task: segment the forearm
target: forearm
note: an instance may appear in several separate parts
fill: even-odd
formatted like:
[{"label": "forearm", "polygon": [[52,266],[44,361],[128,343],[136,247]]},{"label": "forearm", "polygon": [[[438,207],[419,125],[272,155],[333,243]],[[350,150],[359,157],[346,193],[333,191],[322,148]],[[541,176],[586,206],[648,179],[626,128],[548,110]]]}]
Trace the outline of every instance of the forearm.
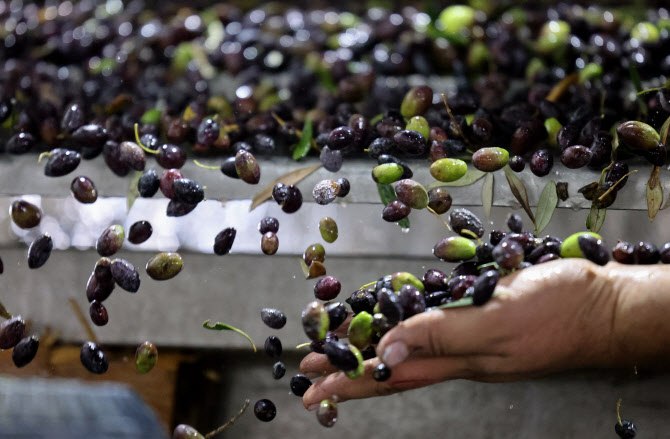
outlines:
[{"label": "forearm", "polygon": [[614,356],[618,364],[634,366],[670,367],[670,266],[659,265],[633,266],[610,263],[606,268],[606,272],[618,298],[615,316],[612,323],[613,344]]}]

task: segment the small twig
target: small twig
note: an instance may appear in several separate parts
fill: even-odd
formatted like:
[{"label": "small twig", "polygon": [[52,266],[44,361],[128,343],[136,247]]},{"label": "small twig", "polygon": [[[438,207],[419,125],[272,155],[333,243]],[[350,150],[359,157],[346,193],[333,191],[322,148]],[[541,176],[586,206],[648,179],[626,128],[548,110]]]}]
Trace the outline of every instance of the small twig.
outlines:
[{"label": "small twig", "polygon": [[451,228],[447,222],[435,211],[431,208],[430,207],[426,207],[427,210],[438,218],[447,228],[450,232],[452,231]]},{"label": "small twig", "polygon": [[551,102],[554,102],[561,98],[563,94],[567,91],[570,86],[577,83],[579,79],[579,76],[577,72],[575,72],[563,78],[559,83],[555,85],[545,99]]},{"label": "small twig", "polygon": [[38,157],[38,164],[41,163],[42,159],[45,157],[51,157],[52,155],[52,153],[50,152],[42,152]]},{"label": "small twig", "polygon": [[197,160],[193,160],[193,163],[197,166],[204,169],[213,170],[220,170],[220,168],[219,166],[215,166],[205,165],[201,163]]},{"label": "small twig", "polygon": [[138,125],[137,122],[134,126],[135,140],[139,147],[147,153],[155,155],[156,154],[158,154],[158,151],[155,151],[148,148],[142,144],[140,138],[138,129]]},{"label": "small twig", "polygon": [[0,317],[2,317],[6,319],[10,319],[12,318],[12,314],[7,310],[2,302],[0,302]]},{"label": "small twig", "polygon": [[637,170],[633,170],[622,177],[604,193],[598,198],[599,201],[603,201],[605,197],[611,193],[616,187],[618,185],[626,178],[632,174],[638,172]]},{"label": "small twig", "polygon": [[477,240],[480,245],[482,245],[482,241],[481,240],[475,233],[468,229],[461,229],[460,233],[458,234],[465,234],[471,236],[472,238]]},{"label": "small twig", "polygon": [[620,406],[622,402],[622,400],[620,397],[617,402],[616,408],[618,423],[620,425],[622,425],[622,421],[620,415]]},{"label": "small twig", "polygon": [[210,439],[217,434],[221,432],[233,424],[246,410],[250,404],[250,400],[246,399],[243,406],[239,412],[228,421],[224,424],[218,428],[210,432],[205,435],[205,439]]},{"label": "small twig", "polygon": [[311,345],[311,343],[307,342],[309,343],[303,343],[299,345],[296,346],[296,349],[301,349],[305,347],[307,347]]},{"label": "small twig", "polygon": [[68,298],[69,303],[75,315],[85,331],[89,340],[97,344],[98,340],[90,324],[86,318],[77,301],[73,298]]},{"label": "small twig", "polygon": [[441,95],[446,108],[447,112],[457,131],[459,135],[468,145],[470,144],[467,138],[461,129],[460,124],[456,121],[450,108],[447,101],[446,95],[443,92]]}]

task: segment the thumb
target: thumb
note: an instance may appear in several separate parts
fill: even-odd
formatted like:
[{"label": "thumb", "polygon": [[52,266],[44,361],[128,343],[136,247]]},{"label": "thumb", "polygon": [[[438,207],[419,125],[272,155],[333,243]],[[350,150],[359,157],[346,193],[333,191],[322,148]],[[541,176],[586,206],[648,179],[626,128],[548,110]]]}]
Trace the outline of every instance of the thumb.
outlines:
[{"label": "thumb", "polygon": [[441,310],[434,310],[415,315],[399,324],[382,337],[377,347],[377,355],[388,367],[393,367],[411,358],[456,356],[482,354],[490,344],[495,335],[492,331],[491,321],[488,317],[490,308],[486,309],[469,307],[464,308]]}]

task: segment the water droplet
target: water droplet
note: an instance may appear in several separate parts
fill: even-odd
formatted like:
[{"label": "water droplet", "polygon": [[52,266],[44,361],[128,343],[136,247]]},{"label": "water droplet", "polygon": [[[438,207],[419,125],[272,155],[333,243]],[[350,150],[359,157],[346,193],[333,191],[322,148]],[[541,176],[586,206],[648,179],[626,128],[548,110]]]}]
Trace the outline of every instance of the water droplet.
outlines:
[{"label": "water droplet", "polygon": [[401,232],[404,233],[409,233],[410,229],[408,228],[401,228]]}]

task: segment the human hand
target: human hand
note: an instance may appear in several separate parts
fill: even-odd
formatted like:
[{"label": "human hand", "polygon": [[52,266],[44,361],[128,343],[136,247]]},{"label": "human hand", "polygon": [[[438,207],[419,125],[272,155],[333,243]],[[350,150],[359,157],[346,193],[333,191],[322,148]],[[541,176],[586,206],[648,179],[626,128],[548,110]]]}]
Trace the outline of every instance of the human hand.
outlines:
[{"label": "human hand", "polygon": [[[607,366],[613,363],[613,330],[618,300],[618,289],[614,289],[608,269],[580,259],[565,259],[530,267],[505,277],[498,282],[497,290],[504,292],[482,307],[471,307],[429,311],[409,318],[387,333],[376,347],[378,357],[365,362],[365,375],[352,381],[332,366],[324,355],[312,353],[303,358],[300,368],[303,374],[326,376],[309,388],[303,397],[304,407],[314,409],[321,400],[337,395],[338,401],[385,395],[421,387],[451,379],[467,379],[491,382],[518,380],[567,369]],[[387,382],[376,382],[371,373],[381,360],[392,368],[392,376]]]}]

